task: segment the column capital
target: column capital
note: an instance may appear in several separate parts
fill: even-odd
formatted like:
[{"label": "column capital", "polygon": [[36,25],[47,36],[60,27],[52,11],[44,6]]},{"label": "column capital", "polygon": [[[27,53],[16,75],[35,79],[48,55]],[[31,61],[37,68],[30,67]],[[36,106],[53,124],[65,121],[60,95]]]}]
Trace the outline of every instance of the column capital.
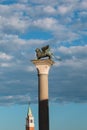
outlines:
[{"label": "column capital", "polygon": [[53,61],[49,59],[43,59],[39,60],[32,60],[33,64],[35,64],[36,67],[38,71],[38,74],[48,74],[49,72],[50,66],[54,64],[54,61]]}]

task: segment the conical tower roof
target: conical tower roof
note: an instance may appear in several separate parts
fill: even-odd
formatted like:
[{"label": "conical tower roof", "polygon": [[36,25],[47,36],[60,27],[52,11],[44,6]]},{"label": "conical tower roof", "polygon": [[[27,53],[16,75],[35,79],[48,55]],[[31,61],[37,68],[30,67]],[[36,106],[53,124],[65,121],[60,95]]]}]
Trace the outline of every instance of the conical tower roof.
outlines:
[{"label": "conical tower roof", "polygon": [[28,116],[32,116],[32,111],[30,107],[30,105],[28,106],[28,110],[27,114]]}]

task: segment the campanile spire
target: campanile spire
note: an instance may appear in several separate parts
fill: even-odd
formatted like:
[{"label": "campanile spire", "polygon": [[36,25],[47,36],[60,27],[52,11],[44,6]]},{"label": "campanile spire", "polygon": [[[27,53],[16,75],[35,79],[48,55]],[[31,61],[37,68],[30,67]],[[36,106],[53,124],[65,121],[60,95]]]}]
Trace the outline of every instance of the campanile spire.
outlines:
[{"label": "campanile spire", "polygon": [[34,118],[32,114],[32,111],[29,105],[28,110],[26,120],[26,130],[34,130]]}]

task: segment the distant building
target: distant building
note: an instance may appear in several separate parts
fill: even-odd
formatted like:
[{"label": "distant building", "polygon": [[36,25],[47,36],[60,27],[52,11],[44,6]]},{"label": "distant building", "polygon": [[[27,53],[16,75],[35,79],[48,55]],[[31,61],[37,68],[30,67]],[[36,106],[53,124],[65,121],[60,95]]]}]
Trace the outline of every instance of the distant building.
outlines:
[{"label": "distant building", "polygon": [[32,114],[32,112],[30,107],[29,105],[28,110],[26,120],[26,130],[34,130],[34,118]]}]

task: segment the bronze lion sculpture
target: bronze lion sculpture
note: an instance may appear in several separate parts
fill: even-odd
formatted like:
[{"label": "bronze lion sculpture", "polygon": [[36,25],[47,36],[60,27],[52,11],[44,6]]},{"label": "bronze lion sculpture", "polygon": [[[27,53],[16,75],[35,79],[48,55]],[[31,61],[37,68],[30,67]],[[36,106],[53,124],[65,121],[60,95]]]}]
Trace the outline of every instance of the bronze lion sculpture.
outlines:
[{"label": "bronze lion sculpture", "polygon": [[52,57],[52,55],[49,48],[49,45],[46,46],[41,48],[42,49],[36,48],[35,52],[36,51],[37,60],[38,59],[42,59],[40,58],[48,57],[50,60]]}]

